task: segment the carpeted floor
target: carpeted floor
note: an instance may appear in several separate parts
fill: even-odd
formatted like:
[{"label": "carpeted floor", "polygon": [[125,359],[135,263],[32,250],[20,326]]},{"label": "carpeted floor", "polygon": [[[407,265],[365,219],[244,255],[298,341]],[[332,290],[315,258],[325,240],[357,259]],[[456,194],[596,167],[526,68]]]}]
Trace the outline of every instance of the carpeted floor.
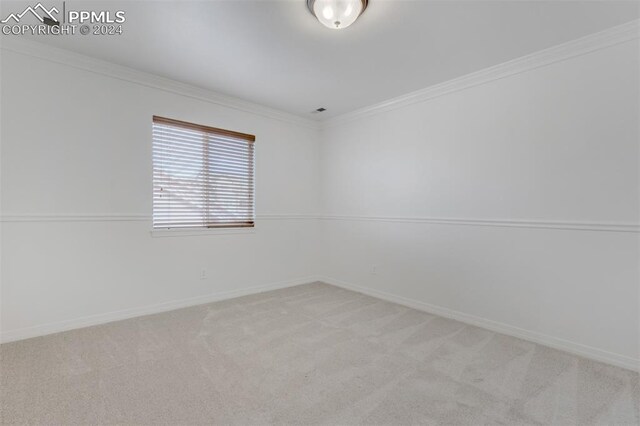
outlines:
[{"label": "carpeted floor", "polygon": [[639,424],[640,388],[638,374],[509,337],[324,284],[317,283],[37,338],[0,346],[1,394],[1,417],[4,424],[283,424],[435,424],[468,425],[500,424],[509,425],[532,424],[582,425]]}]

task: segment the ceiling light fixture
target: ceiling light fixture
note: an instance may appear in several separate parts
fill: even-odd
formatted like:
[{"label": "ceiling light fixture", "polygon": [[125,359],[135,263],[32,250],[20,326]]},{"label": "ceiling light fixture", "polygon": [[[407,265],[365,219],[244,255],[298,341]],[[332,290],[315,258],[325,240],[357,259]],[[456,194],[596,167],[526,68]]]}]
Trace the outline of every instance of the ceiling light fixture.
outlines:
[{"label": "ceiling light fixture", "polygon": [[312,14],[325,26],[332,29],[342,29],[351,25],[363,13],[367,6],[369,0],[307,0],[307,5]]}]

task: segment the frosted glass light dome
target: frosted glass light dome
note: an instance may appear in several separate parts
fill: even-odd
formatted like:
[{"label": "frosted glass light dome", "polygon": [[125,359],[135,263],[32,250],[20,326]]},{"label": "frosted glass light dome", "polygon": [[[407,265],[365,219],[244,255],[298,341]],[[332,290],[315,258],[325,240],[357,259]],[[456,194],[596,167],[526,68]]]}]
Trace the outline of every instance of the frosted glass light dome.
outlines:
[{"label": "frosted glass light dome", "polygon": [[317,19],[325,26],[332,29],[340,29],[348,27],[357,19],[367,6],[367,0],[307,0],[308,7]]}]

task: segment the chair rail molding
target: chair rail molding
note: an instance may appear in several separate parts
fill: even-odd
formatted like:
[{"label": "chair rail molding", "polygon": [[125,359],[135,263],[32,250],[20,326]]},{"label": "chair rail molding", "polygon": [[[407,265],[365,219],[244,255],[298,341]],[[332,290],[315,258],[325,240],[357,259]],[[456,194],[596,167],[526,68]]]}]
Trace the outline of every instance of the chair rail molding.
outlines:
[{"label": "chair rail molding", "polygon": [[[256,221],[311,220],[338,221],[367,222],[392,222],[399,223],[495,227],[533,228],[584,231],[597,231],[631,233],[640,233],[640,223],[611,222],[557,221],[550,221],[515,219],[467,218],[421,217],[377,216],[336,215],[296,214],[270,214],[256,214]],[[31,222],[147,222],[152,220],[151,215],[104,214],[96,215],[81,215],[59,214],[44,215],[23,214],[19,215],[0,215],[0,223]]]},{"label": "chair rail molding", "polygon": [[566,230],[587,231],[599,231],[633,233],[640,233],[640,223],[606,222],[559,221],[550,221],[511,219],[469,218],[416,217],[372,216],[330,215],[325,215],[318,218],[322,220],[335,221],[357,221],[390,222],[410,224],[425,224],[448,225],[467,226],[500,227],[533,228]]},{"label": "chair rail molding", "polygon": [[[152,220],[152,215],[120,214],[51,214],[45,215],[23,214],[0,215],[0,222],[4,223],[25,222],[147,222]],[[256,215],[256,220],[316,220],[319,216],[311,214],[260,214]]]}]

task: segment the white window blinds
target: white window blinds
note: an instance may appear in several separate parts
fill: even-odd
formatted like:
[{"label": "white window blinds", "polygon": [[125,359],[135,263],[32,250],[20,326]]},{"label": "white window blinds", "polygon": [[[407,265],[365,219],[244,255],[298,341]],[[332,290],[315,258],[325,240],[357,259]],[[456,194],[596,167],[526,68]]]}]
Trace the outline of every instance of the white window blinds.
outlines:
[{"label": "white window blinds", "polygon": [[153,116],[153,228],[206,228],[229,227],[254,227],[254,146],[255,136],[246,134],[198,125],[160,117]]}]

